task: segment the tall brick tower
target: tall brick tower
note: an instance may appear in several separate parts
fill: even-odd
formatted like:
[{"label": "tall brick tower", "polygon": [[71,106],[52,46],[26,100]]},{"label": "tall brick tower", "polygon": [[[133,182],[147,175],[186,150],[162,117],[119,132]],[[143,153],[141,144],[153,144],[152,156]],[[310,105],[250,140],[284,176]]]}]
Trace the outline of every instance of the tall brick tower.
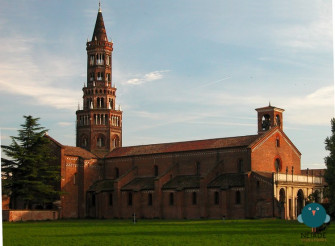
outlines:
[{"label": "tall brick tower", "polygon": [[113,43],[108,41],[101,10],[99,2],[99,9],[92,38],[92,40],[87,42],[86,46],[87,54],[87,82],[83,89],[83,109],[76,111],[77,120],[76,145],[86,149],[94,153],[103,155],[117,147],[122,146],[122,112],[120,107],[116,108],[115,100],[116,98],[116,88],[112,84],[112,59]]}]

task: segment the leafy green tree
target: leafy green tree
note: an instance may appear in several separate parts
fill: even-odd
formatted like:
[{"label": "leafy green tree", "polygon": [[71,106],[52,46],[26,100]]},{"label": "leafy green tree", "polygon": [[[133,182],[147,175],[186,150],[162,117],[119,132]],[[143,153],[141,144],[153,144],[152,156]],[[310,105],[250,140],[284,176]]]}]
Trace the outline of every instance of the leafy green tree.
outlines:
[{"label": "leafy green tree", "polygon": [[310,194],[307,198],[307,203],[312,203],[317,202],[317,203],[319,202],[320,192],[317,190],[314,191],[314,192]]},{"label": "leafy green tree", "polygon": [[327,182],[328,186],[326,190],[325,195],[328,199],[329,205],[329,210],[328,212],[333,215],[335,214],[335,119],[334,117],[331,121],[331,132],[332,132],[331,136],[326,138],[325,142],[326,146],[325,149],[329,151],[329,156],[325,157],[325,163],[327,168],[326,168],[324,176],[326,182]]},{"label": "leafy green tree", "polygon": [[16,203],[18,199],[24,202],[24,208],[31,208],[33,204],[43,205],[59,199],[60,192],[56,185],[59,184],[60,176],[60,166],[55,162],[50,154],[49,139],[44,136],[46,134],[47,130],[38,123],[39,118],[34,118],[31,116],[24,116],[25,120],[25,123],[21,125],[22,129],[18,130],[18,137],[11,137],[12,143],[8,146],[1,146],[7,158],[1,158],[3,188],[4,192],[11,197],[11,208],[18,208]]}]

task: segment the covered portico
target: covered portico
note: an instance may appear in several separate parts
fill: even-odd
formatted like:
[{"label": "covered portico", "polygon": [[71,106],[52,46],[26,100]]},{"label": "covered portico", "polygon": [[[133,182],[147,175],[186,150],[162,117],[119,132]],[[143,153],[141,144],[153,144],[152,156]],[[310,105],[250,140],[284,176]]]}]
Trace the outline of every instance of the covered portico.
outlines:
[{"label": "covered portico", "polygon": [[323,195],[324,181],[323,177],[319,176],[309,175],[300,175],[276,173],[273,177],[274,179],[274,190],[275,198],[279,203],[281,215],[281,219],[295,220],[300,213],[302,209],[305,205],[308,196],[317,191],[319,195],[317,202],[323,202]]}]

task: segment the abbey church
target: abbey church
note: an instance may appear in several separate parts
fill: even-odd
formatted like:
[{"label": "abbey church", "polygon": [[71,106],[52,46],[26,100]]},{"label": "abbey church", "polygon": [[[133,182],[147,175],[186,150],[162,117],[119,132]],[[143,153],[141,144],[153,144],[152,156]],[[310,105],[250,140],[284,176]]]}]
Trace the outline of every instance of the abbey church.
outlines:
[{"label": "abbey church", "polygon": [[204,218],[253,218],[280,217],[284,219],[295,219],[304,205],[308,196],[315,191],[319,191],[319,202],[323,201],[322,192],[324,182],[320,170],[301,170],[301,154],[284,132],[284,110],[270,105],[256,109],[257,119],[255,126],[255,135],[220,138],[192,141],[122,147],[122,110],[116,107],[116,89],[112,80],[112,61],[113,43],[107,37],[101,9],[99,9],[91,41],[86,43],[87,59],[87,81],[83,89],[83,108],[76,111],[76,147],[63,145],[50,136],[53,151],[61,165],[61,180],[60,187],[63,192],[59,209],[61,218],[131,218],[135,213],[137,218],[185,219]]}]

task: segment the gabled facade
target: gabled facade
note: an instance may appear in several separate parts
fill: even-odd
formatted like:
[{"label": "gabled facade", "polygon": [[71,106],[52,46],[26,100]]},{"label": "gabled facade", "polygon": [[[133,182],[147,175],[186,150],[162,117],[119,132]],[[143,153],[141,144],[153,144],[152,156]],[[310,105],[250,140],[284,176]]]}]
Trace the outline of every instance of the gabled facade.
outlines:
[{"label": "gabled facade", "polygon": [[112,83],[112,59],[113,43],[108,40],[100,7],[91,41],[87,42],[87,83],[83,89],[83,109],[77,110],[77,147],[64,146],[51,138],[57,156],[61,165],[61,188],[63,192],[60,209],[62,218],[82,218],[86,217],[103,218],[130,218],[134,214],[141,218],[165,218],[169,219],[200,218],[251,218],[280,217],[293,220],[301,210],[308,195],[317,190],[321,193],[324,185],[323,179],[316,173],[312,174],[301,170],[301,154],[283,131],[283,109],[271,106],[256,109],[257,113],[258,133],[254,135],[193,141],[122,147],[122,111],[115,106],[116,90]]}]

